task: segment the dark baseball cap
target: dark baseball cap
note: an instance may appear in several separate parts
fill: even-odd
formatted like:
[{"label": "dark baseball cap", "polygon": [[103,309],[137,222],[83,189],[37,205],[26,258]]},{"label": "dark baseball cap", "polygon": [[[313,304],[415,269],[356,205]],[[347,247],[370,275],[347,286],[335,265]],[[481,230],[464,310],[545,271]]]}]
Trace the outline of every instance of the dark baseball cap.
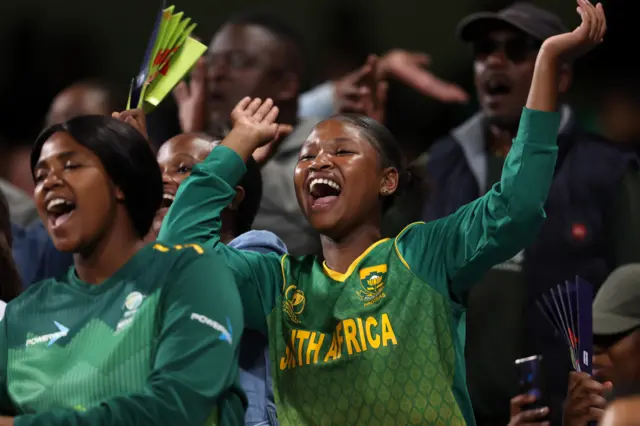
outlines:
[{"label": "dark baseball cap", "polygon": [[622,266],[613,271],[602,285],[595,298],[593,306],[593,335],[614,335],[629,331],[640,326],[640,263],[635,263]]},{"label": "dark baseball cap", "polygon": [[497,12],[481,12],[472,14],[463,19],[458,25],[457,30],[458,35],[466,42],[472,41],[480,35],[484,34],[489,30],[502,25],[506,24],[520,30],[541,42],[550,37],[567,32],[567,30],[558,16],[548,11],[542,9],[528,2],[519,2]]}]

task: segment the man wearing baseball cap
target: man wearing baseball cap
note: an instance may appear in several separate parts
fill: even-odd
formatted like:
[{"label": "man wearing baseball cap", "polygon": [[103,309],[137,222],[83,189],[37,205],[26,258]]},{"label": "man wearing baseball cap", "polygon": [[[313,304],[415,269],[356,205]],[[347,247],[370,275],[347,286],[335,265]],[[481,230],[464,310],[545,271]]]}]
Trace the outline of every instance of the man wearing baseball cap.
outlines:
[{"label": "man wearing baseball cap", "polygon": [[509,26],[519,30],[527,34],[540,42],[545,40],[550,37],[568,31],[559,17],[528,2],[519,2],[498,12],[481,12],[470,15],[462,20],[458,26],[458,34],[463,41],[470,42],[476,40],[478,36],[484,36],[487,32],[492,30],[501,25]]},{"label": "man wearing baseball cap", "polygon": [[[599,286],[616,266],[640,260],[640,212],[634,212],[632,206],[640,204],[640,178],[635,154],[625,152],[598,136],[586,133],[576,122],[572,109],[564,103],[560,108],[561,124],[558,139],[559,153],[556,170],[545,209],[548,218],[534,243],[510,260],[492,269],[467,297],[467,320],[466,353],[468,386],[479,426],[509,423],[509,400],[518,393],[514,359],[535,354],[543,355],[547,396],[553,424],[560,422],[571,364],[566,351],[533,303],[546,290],[578,275]],[[498,12],[481,12],[463,19],[458,27],[458,36],[472,48],[474,76],[480,111],[433,145],[428,154],[427,171],[433,192],[425,208],[423,218],[428,221],[446,216],[485,193],[499,180],[505,157],[510,148],[531,83],[537,52],[544,40],[567,30],[557,16],[530,3],[520,2]],[[560,92],[567,92],[571,82],[571,64],[565,64],[559,77]]]},{"label": "man wearing baseball cap", "polygon": [[607,279],[598,292],[593,305],[593,323],[594,343],[604,348],[609,356],[612,364],[611,373],[614,385],[621,385],[633,383],[640,384],[640,263],[634,263],[617,268]]}]

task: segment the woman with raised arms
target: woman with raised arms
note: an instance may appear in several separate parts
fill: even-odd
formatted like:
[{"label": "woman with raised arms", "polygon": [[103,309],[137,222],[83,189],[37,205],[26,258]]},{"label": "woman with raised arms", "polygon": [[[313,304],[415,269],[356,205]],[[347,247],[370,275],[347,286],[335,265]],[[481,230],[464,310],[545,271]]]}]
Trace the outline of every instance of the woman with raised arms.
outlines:
[{"label": "woman with raised arms", "polygon": [[545,218],[543,209],[554,170],[559,116],[556,110],[559,66],[599,44],[606,30],[603,8],[578,0],[582,24],[575,31],[547,39],[540,50],[526,107],[523,111],[518,134],[506,160],[500,183],[485,195],[440,221],[411,224],[394,239],[381,239],[380,225],[383,213],[408,181],[397,142],[384,126],[366,117],[335,116],[318,124],[305,142],[293,177],[299,204],[308,220],[322,236],[323,255],[297,258],[241,252],[220,243],[220,213],[234,197],[234,188],[244,172],[244,163],[256,149],[286,130],[276,123],[278,110],[270,100],[243,99],[232,113],[233,130],[181,187],[159,233],[162,240],[183,240],[221,251],[236,276],[243,303],[246,326],[268,332],[278,417],[282,425],[393,424],[474,425],[473,411],[466,387],[463,344],[465,299],[470,288],[489,268],[510,258],[532,241]]}]

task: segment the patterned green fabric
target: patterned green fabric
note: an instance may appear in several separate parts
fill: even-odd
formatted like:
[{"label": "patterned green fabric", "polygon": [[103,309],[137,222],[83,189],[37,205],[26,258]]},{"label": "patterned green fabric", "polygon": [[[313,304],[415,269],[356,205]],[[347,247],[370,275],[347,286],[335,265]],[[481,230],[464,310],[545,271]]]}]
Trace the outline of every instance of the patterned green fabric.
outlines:
[{"label": "patterned green fabric", "polygon": [[237,357],[240,332],[244,326],[239,295],[232,277],[220,257],[194,245],[170,246],[157,242],[143,248],[113,275],[97,286],[81,281],[73,268],[68,274],[35,285],[7,305],[6,313],[0,324],[0,414],[15,414],[15,426],[132,426],[141,424],[202,426],[207,425],[235,426],[243,422],[245,397],[240,387]]},{"label": "patterned green fabric", "polygon": [[452,337],[456,333],[451,324],[451,302],[415,276],[402,262],[394,248],[394,240],[386,240],[373,248],[359,263],[356,269],[342,282],[329,279],[317,262],[310,275],[301,272],[309,266],[292,260],[284,262],[287,268],[283,302],[268,317],[273,378],[279,420],[282,425],[318,424],[323,425],[410,425],[414,424],[463,425],[465,421],[452,390],[455,373],[455,352]]},{"label": "patterned green fabric", "polygon": [[[84,327],[71,337],[65,346],[45,342],[9,349],[8,353],[9,377],[9,392],[16,406],[28,406],[31,411],[39,412],[58,407],[72,407],[80,411],[84,411],[110,396],[132,393],[143,387],[151,369],[151,346],[159,292],[157,291],[147,297],[144,304],[135,312],[135,320],[117,332],[100,318],[91,319]],[[133,316],[125,316],[130,311],[123,305],[119,307],[124,322]],[[36,334],[27,332],[27,340],[37,338]],[[56,329],[54,323],[50,321],[50,328]]]}]

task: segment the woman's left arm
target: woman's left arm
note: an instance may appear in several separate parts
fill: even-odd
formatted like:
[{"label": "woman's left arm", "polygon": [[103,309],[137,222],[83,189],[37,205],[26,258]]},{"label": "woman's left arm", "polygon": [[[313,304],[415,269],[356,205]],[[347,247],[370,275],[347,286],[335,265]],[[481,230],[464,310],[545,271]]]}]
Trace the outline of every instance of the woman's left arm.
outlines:
[{"label": "woman's left arm", "polygon": [[543,207],[548,194],[557,155],[556,141],[559,124],[559,114],[525,109],[522,115],[519,132],[506,159],[500,182],[482,197],[462,207],[452,215],[432,222],[412,226],[398,236],[397,243],[398,250],[414,273],[429,284],[448,283],[447,288],[437,289],[442,292],[451,294],[457,301],[462,302],[470,285],[480,280],[489,268],[508,259],[532,242],[545,218]]}]

